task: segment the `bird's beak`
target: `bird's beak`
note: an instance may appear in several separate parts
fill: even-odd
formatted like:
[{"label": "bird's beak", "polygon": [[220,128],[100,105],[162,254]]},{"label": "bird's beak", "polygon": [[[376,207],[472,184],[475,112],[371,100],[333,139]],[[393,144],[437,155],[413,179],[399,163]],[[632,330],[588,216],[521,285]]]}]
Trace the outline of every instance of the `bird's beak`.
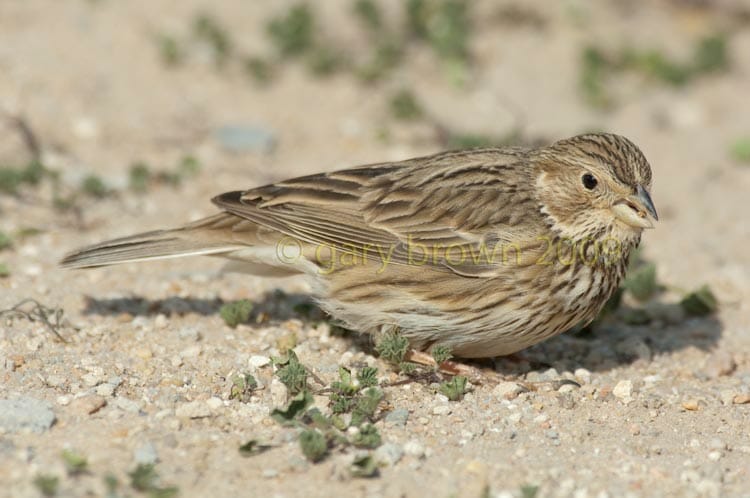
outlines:
[{"label": "bird's beak", "polygon": [[648,191],[639,185],[635,194],[626,197],[617,201],[612,207],[614,214],[619,220],[632,227],[637,228],[654,228],[654,221],[658,221],[658,215],[655,208]]}]

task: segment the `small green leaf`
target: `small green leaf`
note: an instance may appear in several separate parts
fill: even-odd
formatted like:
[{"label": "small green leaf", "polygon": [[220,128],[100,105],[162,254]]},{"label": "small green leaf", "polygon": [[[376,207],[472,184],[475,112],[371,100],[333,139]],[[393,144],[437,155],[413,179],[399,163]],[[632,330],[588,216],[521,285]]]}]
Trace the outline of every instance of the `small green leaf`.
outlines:
[{"label": "small green leaf", "polygon": [[304,456],[310,461],[314,463],[318,462],[324,458],[328,450],[328,443],[324,435],[319,431],[315,429],[309,429],[302,432],[299,437],[299,443]]},{"label": "small green leaf", "polygon": [[452,354],[451,348],[443,345],[437,345],[432,348],[431,353],[433,358],[438,365],[442,363],[451,359],[453,355]]},{"label": "small green leaf", "polygon": [[220,316],[228,326],[234,328],[241,323],[247,322],[249,320],[253,307],[252,303],[248,300],[243,300],[245,299],[225,304],[220,309]]},{"label": "small green leaf", "polygon": [[84,473],[88,470],[88,463],[86,457],[71,450],[65,449],[61,455],[69,475],[76,475]]},{"label": "small green leaf", "polygon": [[13,243],[11,237],[5,233],[0,231],[0,250],[8,249],[8,248],[12,247]]},{"label": "small green leaf", "polygon": [[467,378],[463,376],[456,376],[448,381],[441,383],[441,384],[438,390],[452,401],[460,401],[467,391]]},{"label": "small green leaf", "polygon": [[700,40],[695,47],[693,62],[693,71],[700,73],[704,73],[717,72],[725,70],[729,67],[729,60],[726,37],[723,33],[718,35],[710,35]]},{"label": "small green leaf", "polygon": [[358,426],[367,420],[371,421],[376,411],[378,406],[384,397],[384,392],[375,387],[370,387],[363,392],[361,397],[358,398],[357,403],[352,412],[351,425]]},{"label": "small green leaf", "polygon": [[737,161],[745,163],[750,163],[750,137],[744,137],[736,140],[731,146],[730,152],[733,158]]},{"label": "small green leaf", "polygon": [[229,399],[237,399],[242,402],[249,402],[253,391],[259,386],[254,376],[248,373],[240,375],[235,375],[232,379],[232,385],[230,392]]},{"label": "small green leaf", "polygon": [[144,492],[153,489],[158,478],[158,475],[153,464],[138,464],[136,468],[128,474],[131,480],[131,487],[138,491]]},{"label": "small green leaf", "polygon": [[88,175],[83,181],[81,187],[84,193],[90,196],[98,198],[102,198],[106,196],[109,192],[109,190],[101,178],[95,175]]},{"label": "small green leaf", "polygon": [[642,302],[647,300],[658,290],[658,286],[656,276],[656,265],[652,263],[647,263],[630,273],[623,283],[623,287],[636,299]]},{"label": "small green leaf", "polygon": [[368,454],[364,454],[355,458],[351,466],[350,471],[353,477],[365,478],[376,477],[378,474],[378,469],[377,462]]},{"label": "small green leaf", "polygon": [[424,111],[421,105],[411,91],[406,89],[402,89],[392,96],[390,103],[391,111],[394,117],[398,119],[412,121],[420,118],[424,116]]},{"label": "small green leaf", "polygon": [[40,474],[35,477],[33,482],[35,486],[43,496],[48,497],[52,497],[56,495],[58,491],[59,485],[59,478],[55,476],[44,474]]},{"label": "small green leaf", "polygon": [[271,41],[276,47],[280,55],[284,57],[290,57],[299,55],[309,50],[314,45],[314,19],[313,14],[309,6],[304,3],[297,3],[284,15],[276,18],[270,21],[267,26],[267,32]]},{"label": "small green leaf", "polygon": [[680,304],[689,315],[698,316],[703,316],[708,315],[714,312],[718,309],[718,301],[708,286],[706,284],[697,290],[687,295],[681,300]]},{"label": "small green leaf", "polygon": [[353,8],[355,13],[365,27],[372,32],[379,32],[383,24],[381,11],[379,5],[373,0],[355,0]]},{"label": "small green leaf", "polygon": [[403,361],[409,349],[409,341],[399,333],[395,332],[391,332],[383,335],[375,348],[379,355],[386,361],[397,365]]},{"label": "small green leaf", "polygon": [[296,394],[306,389],[307,385],[307,369],[299,361],[294,351],[290,349],[284,362],[282,367],[277,370],[276,375],[281,382],[284,383],[292,394]]},{"label": "small green leaf", "polygon": [[286,426],[295,424],[295,420],[302,415],[307,408],[313,404],[313,397],[308,390],[304,390],[293,398],[285,409],[274,409],[270,415],[272,419],[281,424]]},{"label": "small green leaf", "polygon": [[364,367],[357,373],[357,379],[359,383],[361,388],[372,387],[377,385],[377,376],[378,370],[374,367]]},{"label": "small green leaf", "polygon": [[139,162],[132,164],[129,170],[129,188],[135,192],[142,193],[147,191],[152,175],[149,166],[143,162]]},{"label": "small green leaf", "polygon": [[358,447],[374,449],[382,444],[382,439],[380,434],[376,427],[369,423],[365,423],[359,429],[359,431],[353,439],[352,444]]},{"label": "small green leaf", "polygon": [[233,49],[233,45],[228,32],[213,16],[204,13],[197,16],[194,21],[193,26],[193,34],[195,38],[203,42],[211,49],[214,61],[217,66],[221,66],[226,63]]},{"label": "small green leaf", "polygon": [[539,491],[539,486],[533,485],[521,485],[520,492],[521,498],[535,498]]}]

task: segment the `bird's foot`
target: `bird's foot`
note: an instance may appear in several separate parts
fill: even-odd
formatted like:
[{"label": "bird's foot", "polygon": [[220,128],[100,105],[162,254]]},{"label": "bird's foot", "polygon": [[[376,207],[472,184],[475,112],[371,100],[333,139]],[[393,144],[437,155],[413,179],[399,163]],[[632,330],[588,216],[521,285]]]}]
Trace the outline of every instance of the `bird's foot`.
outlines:
[{"label": "bird's foot", "polygon": [[470,381],[475,384],[484,383],[495,380],[497,375],[494,370],[482,369],[469,365],[451,360],[446,360],[439,363],[435,360],[431,354],[424,352],[411,349],[404,359],[407,361],[434,368],[442,373],[453,376],[464,376]]}]

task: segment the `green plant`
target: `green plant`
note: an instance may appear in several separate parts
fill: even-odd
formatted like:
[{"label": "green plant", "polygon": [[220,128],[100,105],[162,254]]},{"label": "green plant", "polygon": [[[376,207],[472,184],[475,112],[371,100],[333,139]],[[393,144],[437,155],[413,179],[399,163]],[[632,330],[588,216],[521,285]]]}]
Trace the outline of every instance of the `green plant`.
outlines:
[{"label": "green plant", "polygon": [[407,89],[401,89],[390,98],[390,106],[392,114],[398,119],[403,120],[408,120],[412,121],[420,118],[424,116],[424,111],[421,105],[411,91]]},{"label": "green plant", "polygon": [[462,376],[455,376],[449,380],[440,384],[439,391],[451,401],[460,401],[464,396],[467,391],[467,378]]},{"label": "green plant", "polygon": [[689,315],[696,316],[704,316],[715,312],[718,308],[718,301],[712,291],[707,285],[703,285],[702,287],[686,295],[680,302],[680,304]]},{"label": "green plant", "polygon": [[253,392],[258,386],[257,381],[252,374],[246,373],[241,375],[235,375],[232,379],[232,386],[230,392],[229,399],[236,399],[244,403],[249,402]]},{"label": "green plant", "polygon": [[274,361],[277,367],[281,367],[276,371],[276,375],[292,394],[296,394],[306,390],[308,373],[306,367],[300,363],[294,351],[290,349],[287,353],[286,358]]},{"label": "green plant", "polygon": [[225,304],[221,307],[219,312],[221,317],[227,325],[233,328],[240,324],[248,321],[253,308],[252,303],[248,300],[243,300],[245,299]]},{"label": "green plant", "polygon": [[328,451],[328,442],[323,434],[318,429],[309,429],[301,432],[299,436],[299,442],[302,452],[308,460],[315,463],[323,459]]},{"label": "green plant", "polygon": [[59,487],[59,479],[58,477],[46,474],[38,474],[33,481],[34,485],[44,497],[52,497],[56,495],[58,491]]},{"label": "green plant", "polygon": [[88,462],[85,456],[70,450],[65,449],[62,453],[61,456],[65,465],[68,475],[78,475],[88,471]]},{"label": "green plant", "polygon": [[102,198],[106,196],[109,192],[109,190],[106,186],[103,180],[99,177],[95,175],[87,175],[84,179],[81,185],[81,190],[86,194],[93,197],[98,198]]},{"label": "green plant", "polygon": [[307,51],[313,46],[314,30],[314,19],[311,8],[305,3],[298,3],[291,8],[287,13],[271,20],[267,26],[267,33],[281,56],[286,57],[297,56]]}]

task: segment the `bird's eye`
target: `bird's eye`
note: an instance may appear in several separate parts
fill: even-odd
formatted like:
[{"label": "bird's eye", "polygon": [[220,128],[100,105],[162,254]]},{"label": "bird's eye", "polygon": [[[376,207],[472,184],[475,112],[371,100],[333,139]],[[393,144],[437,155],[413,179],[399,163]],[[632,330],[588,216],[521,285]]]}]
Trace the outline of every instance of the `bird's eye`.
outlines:
[{"label": "bird's eye", "polygon": [[592,190],[597,186],[598,182],[596,178],[591,174],[587,173],[582,176],[582,182],[585,188],[589,190]]}]

